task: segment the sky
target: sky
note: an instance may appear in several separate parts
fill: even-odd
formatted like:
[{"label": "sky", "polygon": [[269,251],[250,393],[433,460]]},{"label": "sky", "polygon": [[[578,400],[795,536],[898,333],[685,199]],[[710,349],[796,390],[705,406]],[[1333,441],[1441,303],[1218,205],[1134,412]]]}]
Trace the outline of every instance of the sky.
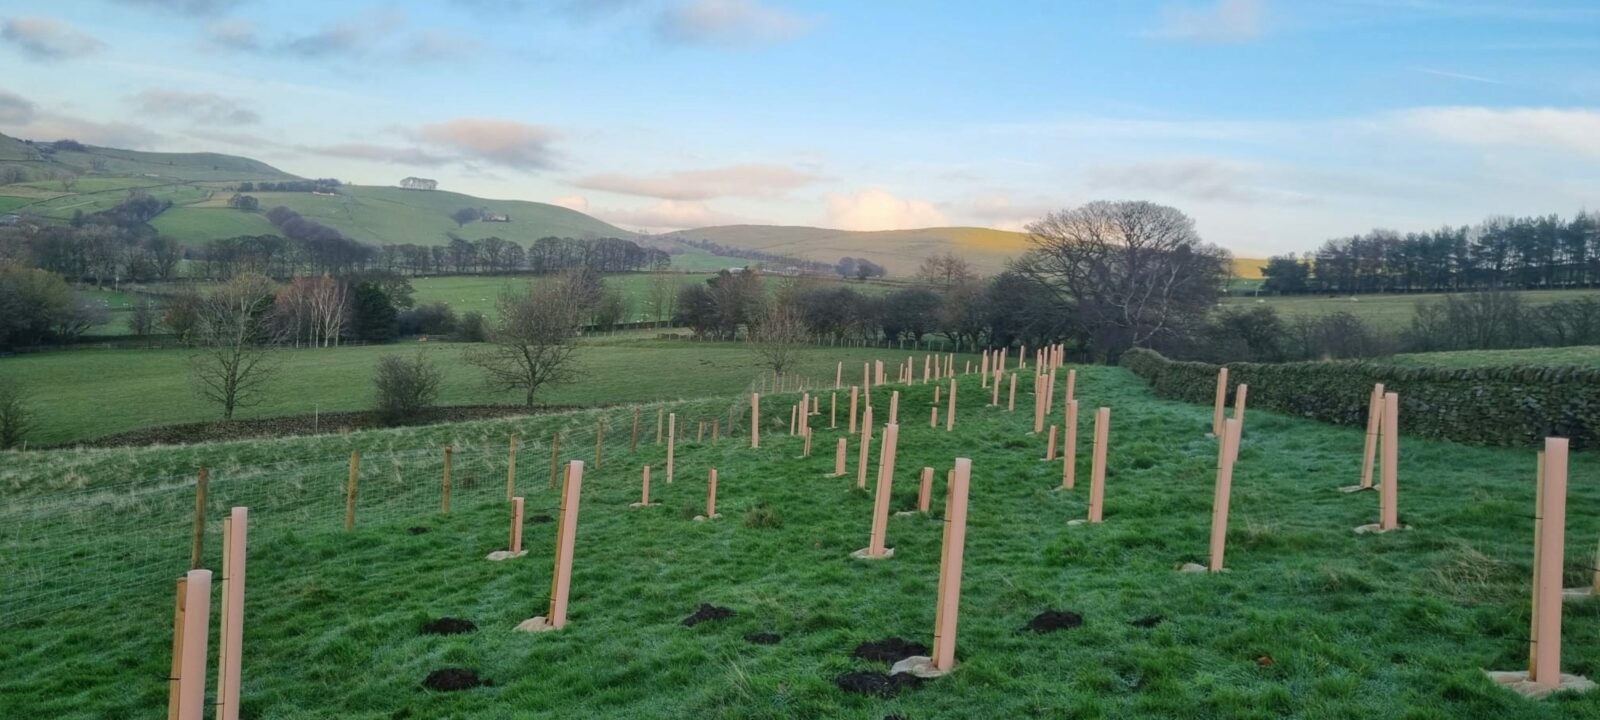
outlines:
[{"label": "sky", "polygon": [[1413,231],[1478,222],[1491,215],[1563,214],[1600,207],[1600,1],[1437,0],[946,1],[916,0],[5,0],[0,3],[0,133],[165,151],[215,151],[256,157],[298,175],[389,186],[410,175],[438,179],[441,190],[563,204],[629,229],[655,232],[736,223],[807,225],[864,230],[963,225],[1019,230],[1043,214],[1095,200],[1151,199],[1193,216],[1203,238],[1247,257],[1310,250],[1326,239],[1378,228]]}]

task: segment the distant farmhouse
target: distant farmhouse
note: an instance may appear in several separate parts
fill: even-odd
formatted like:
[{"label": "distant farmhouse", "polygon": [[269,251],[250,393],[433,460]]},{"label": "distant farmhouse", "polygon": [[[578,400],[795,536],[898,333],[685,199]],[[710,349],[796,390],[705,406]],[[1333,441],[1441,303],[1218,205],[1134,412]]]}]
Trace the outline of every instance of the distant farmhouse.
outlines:
[{"label": "distant farmhouse", "polygon": [[481,221],[486,222],[492,222],[507,223],[511,222],[508,214],[500,213],[495,213],[484,210],[481,214]]},{"label": "distant farmhouse", "polygon": [[400,187],[404,189],[415,190],[435,190],[437,187],[437,180],[415,177],[404,177],[400,182]]}]

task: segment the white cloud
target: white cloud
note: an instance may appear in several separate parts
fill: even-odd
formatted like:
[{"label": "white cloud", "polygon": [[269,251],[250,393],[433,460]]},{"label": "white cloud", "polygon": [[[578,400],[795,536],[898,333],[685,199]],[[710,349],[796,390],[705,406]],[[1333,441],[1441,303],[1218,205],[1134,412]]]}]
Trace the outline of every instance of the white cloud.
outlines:
[{"label": "white cloud", "polygon": [[46,17],[19,17],[8,18],[0,28],[0,37],[16,46],[23,54],[35,60],[48,61],[76,58],[92,54],[106,46],[99,40],[62,22]]},{"label": "white cloud", "polygon": [[1240,42],[1257,38],[1263,34],[1263,0],[1217,0],[1213,6],[1197,6],[1173,4],[1164,7],[1162,24],[1152,35],[1158,37],[1203,42],[1227,43]]},{"label": "white cloud", "polygon": [[1052,210],[1057,208],[1043,198],[1036,198],[1027,202],[1019,202],[1009,195],[1001,193],[993,193],[978,196],[961,207],[961,214],[965,217],[974,219],[976,225],[1011,231],[1023,231],[1026,225],[1039,219]]},{"label": "white cloud", "polygon": [[1282,198],[1255,188],[1257,169],[1238,162],[1215,158],[1199,157],[1108,165],[1091,166],[1086,173],[1089,186],[1135,192],[1155,192],[1195,200],[1249,203]]},{"label": "white cloud", "polygon": [[743,46],[781,42],[803,35],[814,28],[815,21],[783,9],[770,6],[759,0],[685,0],[667,9],[658,19],[656,29],[658,37],[673,43]]},{"label": "white cloud", "polygon": [[943,226],[950,224],[942,211],[928,201],[902,199],[882,189],[870,189],[852,194],[839,194],[831,193],[826,196],[828,225],[839,229],[864,231],[906,229]]},{"label": "white cloud", "polygon": [[745,164],[648,176],[617,174],[600,174],[583,177],[573,181],[577,186],[594,190],[671,200],[692,201],[728,197],[777,198],[791,190],[821,180],[819,176],[779,165]]},{"label": "white cloud", "polygon": [[0,123],[11,125],[25,125],[33,119],[36,108],[33,102],[22,96],[0,89]]},{"label": "white cloud", "polygon": [[1465,145],[1484,147],[1516,147],[1578,153],[1600,159],[1600,110],[1585,109],[1534,108],[1434,107],[1413,109],[1396,113],[1395,118],[1400,127],[1430,138]]},{"label": "white cloud", "polygon": [[555,163],[556,154],[550,145],[557,134],[548,127],[508,120],[480,118],[458,118],[449,121],[422,125],[408,134],[421,141],[454,150],[470,160],[478,160],[514,169],[527,171],[552,168]]},{"label": "white cloud", "polygon": [[563,207],[580,212],[588,213],[590,205],[589,201],[585,196],[573,194],[559,197],[550,202],[551,204]]},{"label": "white cloud", "polygon": [[595,208],[590,214],[617,225],[627,228],[640,228],[653,232],[662,232],[712,226],[745,223],[746,219],[716,211],[704,203],[663,200],[647,207],[627,209],[609,209]]},{"label": "white cloud", "polygon": [[129,97],[129,101],[145,115],[164,117],[182,117],[203,123],[232,125],[253,124],[260,121],[259,115],[236,101],[213,93],[157,89],[147,89]]}]

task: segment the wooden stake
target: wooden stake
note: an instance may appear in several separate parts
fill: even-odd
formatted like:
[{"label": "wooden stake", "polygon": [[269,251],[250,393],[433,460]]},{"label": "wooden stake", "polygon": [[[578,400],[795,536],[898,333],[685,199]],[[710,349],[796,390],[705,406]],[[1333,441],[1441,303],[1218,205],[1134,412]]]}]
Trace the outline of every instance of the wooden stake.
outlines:
[{"label": "wooden stake", "polygon": [[1055,453],[1058,427],[1053,424],[1049,426],[1049,430],[1047,446],[1046,461],[1053,461],[1055,458]]},{"label": "wooden stake", "polygon": [[1228,527],[1232,477],[1242,425],[1238,418],[1230,418],[1225,421],[1223,441],[1219,446],[1217,473],[1215,486],[1208,570],[1219,573],[1223,568],[1226,535]]},{"label": "wooden stake", "polygon": [[931,490],[932,486],[934,469],[931,467],[923,467],[920,476],[920,484],[918,498],[918,511],[925,514],[929,512],[931,500]]},{"label": "wooden stake", "polygon": [[571,569],[580,501],[584,464],[579,460],[574,460],[569,463],[563,488],[560,516],[557,532],[556,560],[553,575],[553,588],[547,622],[553,629],[561,629],[566,625],[570,586]]},{"label": "wooden stake", "polygon": [[650,504],[650,485],[651,465],[644,465],[642,469],[642,481],[641,498],[640,507],[648,507]]},{"label": "wooden stake", "polygon": [[1241,432],[1244,420],[1246,407],[1246,401],[1249,385],[1241,383],[1236,388],[1233,418],[1240,420]]},{"label": "wooden stake", "polygon": [[209,481],[209,469],[202,465],[199,470],[196,482],[193,530],[190,569],[199,569],[203,561],[203,552],[206,506],[206,499]]},{"label": "wooden stake", "polygon": [[716,510],[716,499],[718,475],[716,468],[710,468],[708,476],[708,489],[706,511],[705,516],[708,521],[717,517]]},{"label": "wooden stake", "polygon": [[886,554],[885,539],[888,520],[898,432],[898,424],[888,423],[884,430],[880,452],[874,510],[870,540],[866,555],[873,557],[882,557]]},{"label": "wooden stake", "polygon": [[752,393],[751,398],[751,448],[759,448],[760,420],[760,393]]},{"label": "wooden stake", "polygon": [[1066,422],[1064,426],[1063,475],[1062,488],[1068,490],[1073,489],[1075,485],[1077,442],[1078,410],[1078,401],[1070,398],[1066,403]]},{"label": "wooden stake", "polygon": [[837,363],[836,372],[836,377],[835,390],[839,389],[842,385],[842,361]]},{"label": "wooden stake", "polygon": [[836,429],[837,427],[836,415],[837,405],[837,392],[830,393],[830,429]]},{"label": "wooden stake", "polygon": [[[1561,680],[1561,625],[1564,555],[1565,511],[1567,496],[1568,452],[1569,440],[1551,437],[1545,439],[1544,480],[1545,490],[1540,514],[1540,552],[1538,572],[1539,594],[1538,622],[1534,639],[1537,644],[1535,663],[1530,678],[1534,683],[1547,688],[1559,687]],[[1389,392],[1386,396],[1386,420],[1390,419],[1387,399],[1395,396]],[[1385,447],[1385,459],[1390,451]]]},{"label": "wooden stake", "polygon": [[968,458],[957,458],[947,491],[947,495],[939,581],[939,595],[937,601],[932,661],[935,669],[946,672],[953,670],[955,653],[966,525],[971,462]]},{"label": "wooden stake", "polygon": [[841,477],[845,475],[846,467],[847,439],[842,437],[837,440],[834,476]]},{"label": "wooden stake", "polygon": [[513,497],[512,506],[509,549],[512,554],[522,553],[522,543],[524,511],[525,503],[523,497]]},{"label": "wooden stake", "polygon": [[889,423],[897,423],[898,410],[899,392],[894,390],[891,395],[889,418]]},{"label": "wooden stake", "polygon": [[360,466],[360,451],[356,450],[351,453],[348,473],[345,530],[349,531],[354,529]]},{"label": "wooden stake", "polygon": [[858,387],[852,386],[850,390],[850,411],[849,415],[847,433],[854,435],[857,431]]},{"label": "wooden stake", "polygon": [[1110,407],[1102,407],[1097,410],[1095,425],[1095,439],[1093,457],[1089,506],[1089,523],[1098,524],[1103,521],[1103,500],[1110,418]]},{"label": "wooden stake", "polygon": [[1220,439],[1223,431],[1223,419],[1224,407],[1227,390],[1228,369],[1224,367],[1219,368],[1214,406],[1213,429],[1213,435]]},{"label": "wooden stake", "polygon": [[[1384,398],[1382,465],[1382,483],[1381,496],[1383,501],[1380,522],[1380,530],[1392,530],[1398,527],[1397,508],[1398,418],[1399,401],[1396,393],[1386,392]],[[1558,600],[1560,588],[1557,588]]]},{"label": "wooden stake", "polygon": [[1017,376],[1015,372],[1010,375],[1008,406],[1008,412],[1014,412],[1015,406],[1016,394]]},{"label": "wooden stake", "polygon": [[[516,434],[512,434],[509,441],[508,467],[507,478],[507,495],[508,501],[514,497],[515,486],[516,482],[516,470],[517,454],[519,443],[519,436]],[[636,411],[636,421],[635,428],[637,431],[637,408]]]},{"label": "wooden stake", "polygon": [[1064,401],[1069,402],[1075,399],[1076,369],[1069,369],[1068,371]]},{"label": "wooden stake", "polygon": [[663,434],[665,427],[665,412],[664,408],[658,408],[658,414],[656,438],[656,445],[661,445],[663,441]]},{"label": "wooden stake", "polygon": [[1373,471],[1379,439],[1384,398],[1384,387],[1382,383],[1378,383],[1374,387],[1369,399],[1369,410],[1367,423],[1366,442],[1364,450],[1360,488],[1372,488]]},{"label": "wooden stake", "polygon": [[218,627],[218,670],[214,717],[218,720],[239,720],[239,689],[241,678],[241,658],[246,572],[248,508],[235,506],[223,523],[223,540]]},{"label": "wooden stake", "polygon": [[597,419],[596,424],[595,457],[595,467],[596,471],[600,470],[602,466],[603,447],[605,431],[604,419]]},{"label": "wooden stake", "polygon": [[176,710],[171,714],[178,720],[202,720],[205,713],[206,670],[212,572],[205,569],[189,570],[179,585],[180,601],[177,616],[181,631],[176,643],[179,651],[175,665],[178,670],[174,675],[177,698],[175,703],[169,703],[169,710]]},{"label": "wooden stake", "polygon": [[938,419],[939,409],[937,405],[936,405],[931,408],[930,424],[930,428],[938,428]]},{"label": "wooden stake", "polygon": [[452,466],[453,448],[447,445],[443,450],[443,470],[441,504],[442,514],[448,514],[450,510],[450,505],[452,485]]},{"label": "wooden stake", "polygon": [[674,477],[675,445],[676,439],[676,417],[675,413],[668,414],[668,435],[666,465],[666,478],[668,484],[672,484]]},{"label": "wooden stake", "polygon": [[[858,454],[857,486],[862,490],[866,487],[867,464],[872,438],[869,433],[861,432]],[[870,418],[870,409],[869,407],[867,417]]]}]

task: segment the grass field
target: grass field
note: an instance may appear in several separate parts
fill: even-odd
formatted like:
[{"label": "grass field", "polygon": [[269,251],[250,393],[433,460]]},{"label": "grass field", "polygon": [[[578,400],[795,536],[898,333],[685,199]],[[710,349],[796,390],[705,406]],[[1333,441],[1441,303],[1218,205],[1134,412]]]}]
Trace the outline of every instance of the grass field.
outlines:
[{"label": "grass field", "polygon": [[[26,388],[38,413],[39,427],[31,439],[36,443],[60,444],[150,426],[220,419],[220,408],[201,399],[193,388],[187,350],[92,350],[56,352],[0,358],[0,371]],[[748,344],[644,340],[624,334],[617,339],[598,338],[584,341],[577,358],[585,377],[578,383],[552,387],[540,393],[539,402],[556,405],[595,405],[723,395],[741,391],[762,372]],[[372,370],[380,356],[425,351],[445,373],[439,404],[516,404],[521,396],[486,388],[478,370],[460,360],[467,344],[410,341],[389,345],[282,351],[281,364],[261,404],[236,413],[244,419],[371,408]],[[836,362],[846,361],[846,369],[867,360],[906,357],[890,350],[817,348],[803,352],[802,372],[832,375]]]},{"label": "grass field", "polygon": [[[1277,296],[1239,296],[1224,298],[1222,307],[1261,305],[1272,307],[1284,318],[1299,316],[1317,317],[1338,312],[1349,312],[1377,325],[1392,330],[1399,330],[1409,326],[1417,303],[1438,301],[1444,294],[1407,294],[1403,295],[1367,295],[1331,297],[1315,295]],[[1519,292],[1528,306],[1536,306],[1573,298],[1600,294],[1597,290],[1538,290]]]},{"label": "grass field", "polygon": [[1392,357],[1385,362],[1398,365],[1461,368],[1512,365],[1536,365],[1547,366],[1570,365],[1590,367],[1600,367],[1600,346],[1574,346],[1564,347],[1505,350],[1462,351],[1403,354]]},{"label": "grass field", "polygon": [[[495,303],[501,292],[508,288],[520,288],[539,280],[537,276],[443,276],[412,279],[416,304],[444,302],[450,305],[458,315],[473,311],[481,312],[491,318],[496,316]],[[705,274],[664,273],[627,273],[606,276],[607,286],[621,291],[628,306],[627,321],[656,320],[656,314],[653,304],[653,290],[658,276],[676,288],[703,281],[712,276]]]},{"label": "grass field", "polygon": [[[232,503],[252,506],[242,714],[276,720],[463,717],[732,718],[828,717],[1543,718],[1600,716],[1600,692],[1530,703],[1494,687],[1479,670],[1526,666],[1533,451],[1402,440],[1400,514],[1412,531],[1360,537],[1349,530],[1376,518],[1376,496],[1335,491],[1357,477],[1363,434],[1254,409],[1235,477],[1226,575],[1176,575],[1173,566],[1204,557],[1216,457],[1208,407],[1162,402],[1120,368],[1083,368],[1077,390],[1086,406],[1113,406],[1104,526],[1067,527],[1085,512],[1086,485],[1059,493],[1060,465],[1045,462],[1028,414],[982,407],[974,380],[964,380],[957,433],[925,426],[931,388],[916,386],[901,397],[902,424],[892,507],[909,508],[922,465],[942,473],[958,455],[974,461],[955,673],[885,699],[844,693],[833,684],[840,673],[888,669],[850,654],[859,643],[893,636],[930,643],[941,529],[940,517],[893,517],[887,531],[894,558],[866,564],[847,556],[866,544],[873,498],[848,479],[827,479],[835,433],[819,422],[816,456],[797,460],[798,442],[779,433],[785,399],[770,397],[762,450],[737,442],[678,447],[676,484],[663,482],[663,450],[647,441],[634,456],[612,443],[604,468],[586,473],[573,574],[571,624],[558,634],[524,635],[510,629],[545,606],[554,526],[528,524],[527,557],[500,564],[482,558],[505,544],[503,443],[510,432],[544,438],[556,423],[590,427],[592,416],[555,416],[336,436],[178,448],[23,453],[0,464],[3,558],[46,610],[0,604],[23,621],[0,624],[0,693],[10,717],[154,717],[164,705],[170,648],[171,580],[187,562],[188,477],[199,462],[213,467],[210,557],[215,565],[217,520]],[[1573,457],[1568,585],[1588,582],[1587,550],[1600,530],[1600,455]],[[1566,607],[1564,671],[1600,674],[1600,602]],[[532,516],[553,513],[559,498],[545,486],[545,456],[530,450],[519,484]],[[366,453],[357,531],[342,533],[344,458],[353,447]],[[458,445],[458,503],[450,516],[437,513],[437,447]],[[493,685],[453,694],[422,689],[422,678],[441,667],[472,667]],[[1079,612],[1083,626],[1043,635],[1021,629],[1045,609]],[[721,521],[694,523],[709,466],[719,469]],[[443,615],[475,621],[477,632],[446,637],[419,635],[421,625]],[[640,464],[655,464],[654,509],[632,509]],[[22,570],[44,563],[66,594],[41,597]],[[688,628],[678,622],[706,602],[734,610],[733,617]],[[758,504],[780,515],[782,527],[748,527],[744,518]],[[782,636],[776,645],[749,644],[742,637],[764,631]],[[592,460],[592,448],[574,441],[563,456]],[[690,418],[718,406],[678,407]],[[1079,478],[1089,475],[1085,442]]]}]

